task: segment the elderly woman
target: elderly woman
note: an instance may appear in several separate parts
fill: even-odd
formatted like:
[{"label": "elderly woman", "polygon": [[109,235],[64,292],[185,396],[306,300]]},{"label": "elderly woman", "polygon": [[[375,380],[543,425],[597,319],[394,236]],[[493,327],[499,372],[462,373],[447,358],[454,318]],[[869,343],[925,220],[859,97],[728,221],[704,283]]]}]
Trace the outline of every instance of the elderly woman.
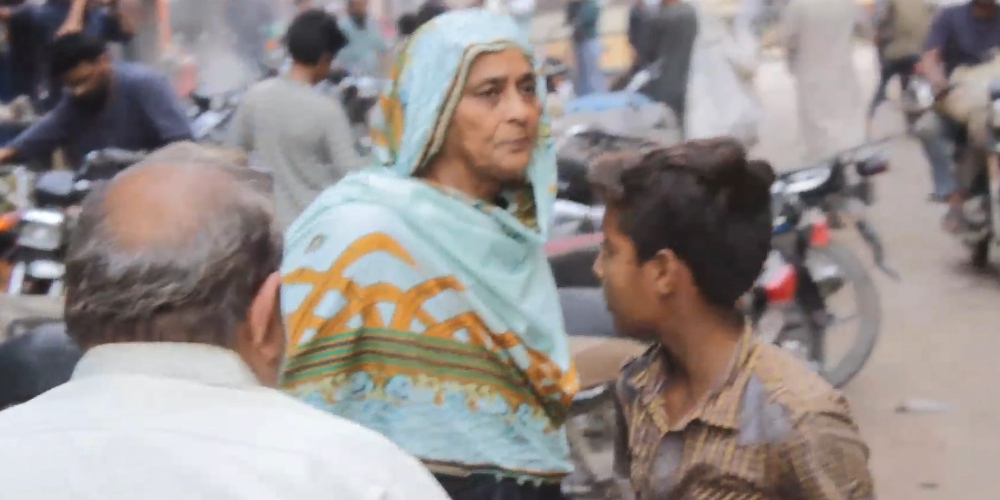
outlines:
[{"label": "elderly woman", "polygon": [[439,16],[417,32],[399,57],[375,114],[374,138],[382,165],[349,175],[322,194],[288,229],[283,274],[282,304],[289,336],[289,355],[285,375],[286,390],[316,407],[383,433],[404,449],[422,459],[455,499],[560,499],[559,480],[570,471],[563,419],[579,383],[571,363],[554,282],[542,248],[555,191],[555,161],[542,109],[545,87],[534,71],[530,47],[513,19],[480,9],[464,9]]}]

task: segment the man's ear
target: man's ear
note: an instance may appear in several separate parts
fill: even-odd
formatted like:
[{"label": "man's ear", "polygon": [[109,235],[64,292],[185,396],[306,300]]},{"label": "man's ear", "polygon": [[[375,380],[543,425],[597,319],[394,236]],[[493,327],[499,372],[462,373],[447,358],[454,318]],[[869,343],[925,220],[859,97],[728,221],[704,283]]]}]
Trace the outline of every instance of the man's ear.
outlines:
[{"label": "man's ear", "polygon": [[279,306],[280,273],[274,272],[267,277],[255,295],[247,314],[247,324],[249,328],[250,340],[256,348],[266,344],[270,341],[269,336],[272,332],[274,317],[281,313],[276,310]]},{"label": "man's ear", "polygon": [[676,255],[672,250],[666,249],[662,249],[655,254],[646,264],[651,267],[654,274],[654,284],[655,290],[661,297],[671,295],[676,287],[677,279],[679,270],[680,262]]}]

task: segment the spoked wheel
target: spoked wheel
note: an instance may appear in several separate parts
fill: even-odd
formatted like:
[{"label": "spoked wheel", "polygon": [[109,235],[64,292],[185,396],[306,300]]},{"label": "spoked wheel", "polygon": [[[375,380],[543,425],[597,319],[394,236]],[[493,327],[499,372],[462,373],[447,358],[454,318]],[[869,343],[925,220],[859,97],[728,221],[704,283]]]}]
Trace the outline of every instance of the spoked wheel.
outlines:
[{"label": "spoked wheel", "polygon": [[[815,269],[824,266],[833,266],[843,279],[843,285],[825,299],[829,313],[823,333],[813,337],[826,343],[822,347],[823,359],[819,360],[824,378],[837,388],[843,386],[861,370],[873,352],[880,332],[882,315],[879,292],[866,267],[846,245],[832,241],[828,246],[811,249],[809,258],[810,268]],[[848,346],[843,355],[836,355],[839,346]],[[844,305],[853,310],[849,313],[839,312]],[[853,339],[844,338],[853,332]]]},{"label": "spoked wheel", "polygon": [[789,304],[780,310],[767,310],[757,324],[757,331],[762,340],[773,343],[796,354],[817,371],[834,387],[842,387],[861,370],[873,352],[880,332],[881,322],[880,295],[866,268],[845,245],[832,241],[828,246],[811,249],[807,261],[810,271],[824,295],[827,311],[824,317],[813,317],[798,303]]}]

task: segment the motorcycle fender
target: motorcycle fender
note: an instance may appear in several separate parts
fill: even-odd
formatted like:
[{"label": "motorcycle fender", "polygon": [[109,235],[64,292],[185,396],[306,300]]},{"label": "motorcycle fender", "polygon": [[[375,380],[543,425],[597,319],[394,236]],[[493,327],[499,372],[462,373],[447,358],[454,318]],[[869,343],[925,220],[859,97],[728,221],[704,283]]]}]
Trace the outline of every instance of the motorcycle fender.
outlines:
[{"label": "motorcycle fender", "polygon": [[804,261],[795,264],[797,275],[796,302],[813,318],[819,317],[818,313],[825,313],[827,309],[820,289],[810,272]]},{"label": "motorcycle fender", "polygon": [[648,349],[647,345],[630,339],[611,337],[582,337],[570,336],[570,351],[576,366],[579,375],[581,388],[588,388],[616,380],[623,365],[631,359],[638,356]]}]

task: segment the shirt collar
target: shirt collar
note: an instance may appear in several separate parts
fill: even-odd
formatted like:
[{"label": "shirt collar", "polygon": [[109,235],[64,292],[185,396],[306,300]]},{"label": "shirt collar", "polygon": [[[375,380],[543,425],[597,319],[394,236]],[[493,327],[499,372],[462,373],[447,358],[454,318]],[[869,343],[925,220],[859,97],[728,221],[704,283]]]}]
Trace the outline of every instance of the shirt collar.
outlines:
[{"label": "shirt collar", "polygon": [[674,429],[669,429],[667,416],[660,393],[663,386],[667,381],[667,371],[669,359],[662,347],[657,347],[655,358],[648,365],[630,378],[628,382],[638,393],[643,402],[653,411],[654,420],[664,433],[673,430],[680,430],[692,421],[700,421],[710,425],[729,430],[739,429],[739,419],[743,393],[746,383],[751,375],[757,352],[757,342],[749,330],[740,337],[728,374],[712,392],[694,410],[687,419]]},{"label": "shirt collar", "polygon": [[106,375],[139,375],[187,380],[212,385],[239,387],[260,386],[259,382],[246,364],[234,351],[206,344],[161,342],[149,343],[117,343],[100,345],[87,351],[79,362],[72,376],[73,380]]}]

